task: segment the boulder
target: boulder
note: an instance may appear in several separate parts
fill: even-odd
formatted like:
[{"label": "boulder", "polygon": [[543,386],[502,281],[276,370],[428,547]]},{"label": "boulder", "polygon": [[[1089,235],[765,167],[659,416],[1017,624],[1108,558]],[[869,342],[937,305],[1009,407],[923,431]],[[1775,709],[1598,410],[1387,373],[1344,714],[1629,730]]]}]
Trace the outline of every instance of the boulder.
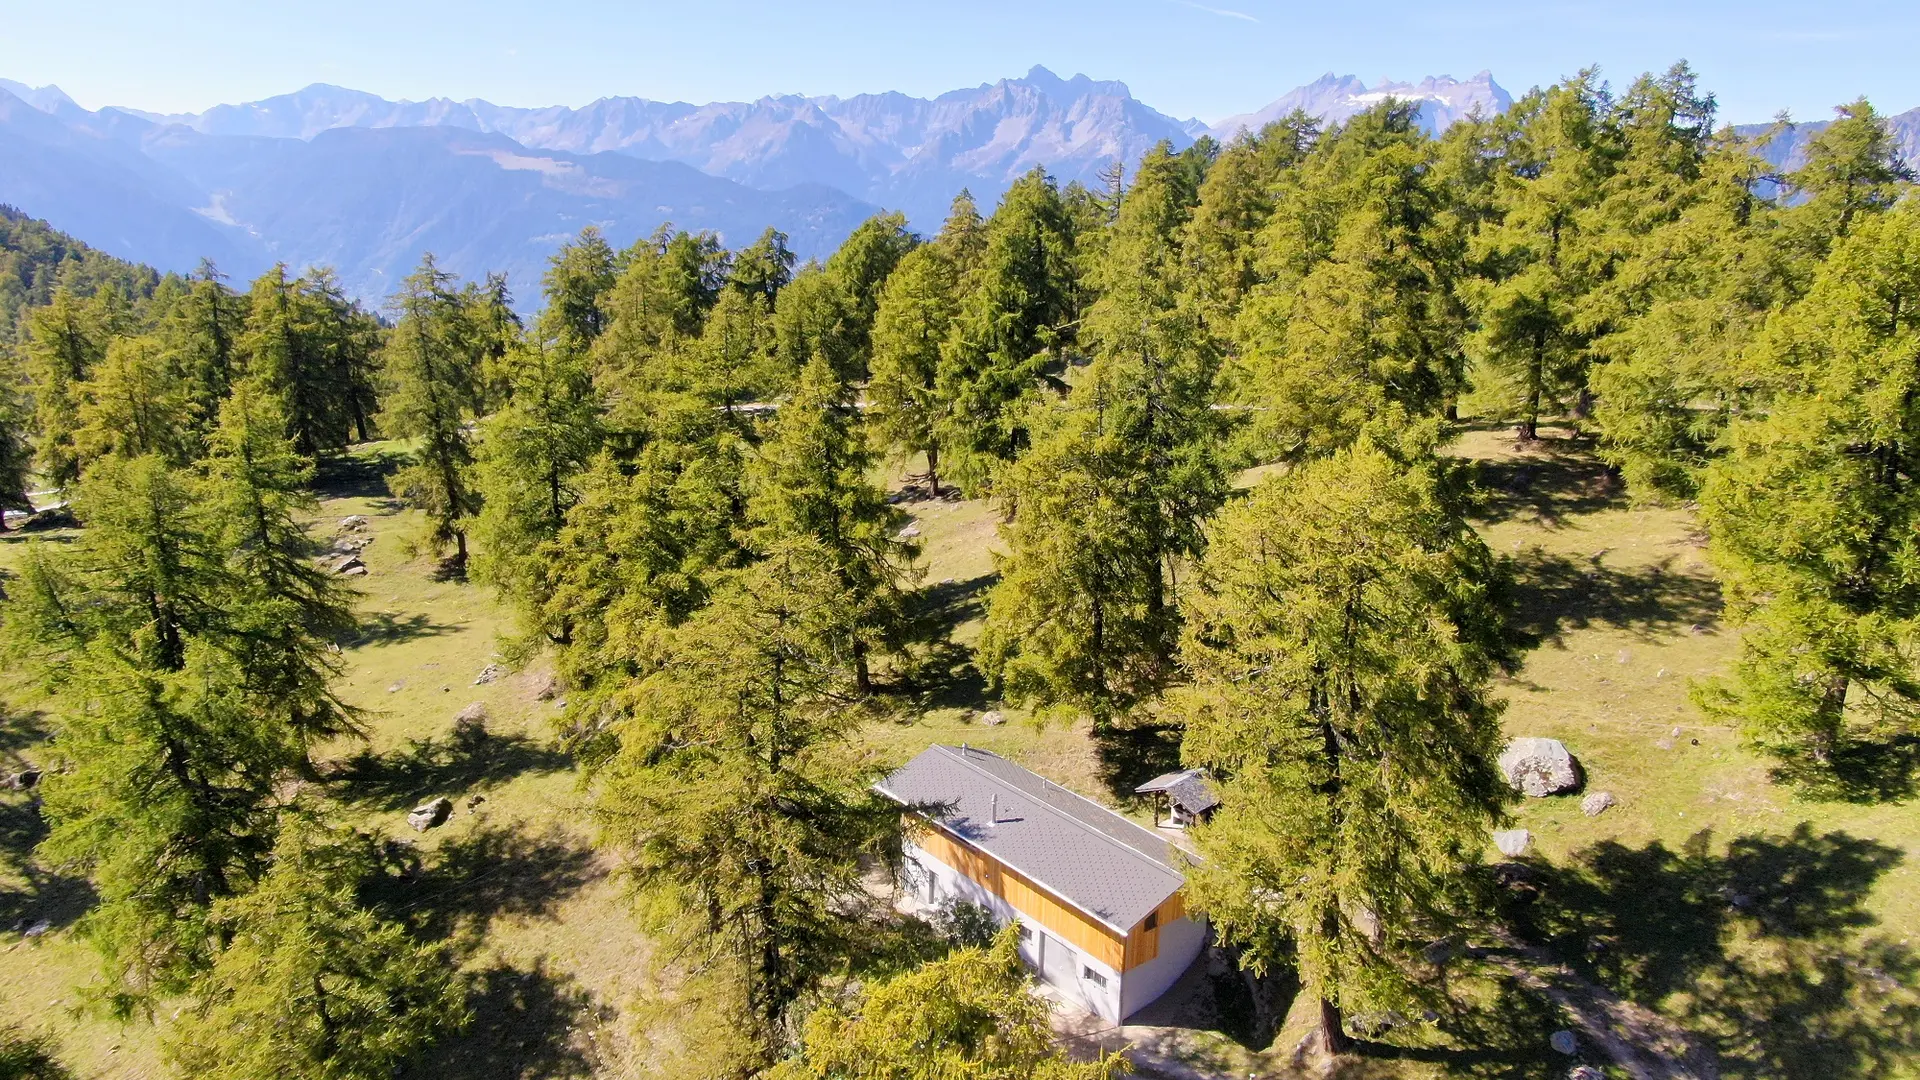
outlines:
[{"label": "boulder", "polygon": [[484,702],[473,702],[458,712],[454,718],[456,725],[482,725],[488,718],[488,711]]},{"label": "boulder", "polygon": [[557,674],[549,673],[539,678],[536,684],[535,694],[536,700],[547,701],[557,698],[564,689],[563,683]]},{"label": "boulder", "polygon": [[988,726],[999,726],[1005,724],[1005,716],[1000,710],[990,710],[981,715],[981,723]]},{"label": "boulder", "polygon": [[903,541],[912,539],[921,535],[921,531],[917,524],[910,524],[900,530],[896,535],[896,539]]},{"label": "boulder", "polygon": [[41,919],[25,929],[22,936],[29,939],[38,937],[47,933],[51,930],[51,924],[49,920]]},{"label": "boulder", "polygon": [[1550,1037],[1550,1045],[1552,1049],[1561,1054],[1570,1056],[1578,1053],[1579,1043],[1574,1033],[1568,1030],[1560,1030],[1552,1033]]},{"label": "boulder", "polygon": [[490,663],[484,667],[474,681],[474,685],[487,685],[508,673],[502,665]]},{"label": "boulder", "polygon": [[1531,797],[1543,797],[1568,791],[1578,787],[1580,780],[1578,763],[1563,744],[1555,739],[1535,737],[1513,739],[1497,760],[1509,785]]},{"label": "boulder", "polygon": [[1521,856],[1528,850],[1531,840],[1531,833],[1525,829],[1514,829],[1493,832],[1493,839],[1497,849],[1504,855],[1511,857]]},{"label": "boulder", "polygon": [[340,572],[342,576],[353,577],[359,577],[366,576],[369,572],[367,567],[363,565],[356,565]]},{"label": "boulder", "polygon": [[336,561],[333,565],[334,572],[341,574],[348,574],[357,569],[364,572],[365,566],[363,560],[356,555],[346,555]]},{"label": "boulder", "polygon": [[1604,1073],[1597,1068],[1589,1065],[1580,1065],[1574,1067],[1567,1075],[1569,1080],[1606,1080]]},{"label": "boulder", "polygon": [[30,790],[35,787],[43,775],[39,769],[29,768],[6,777],[5,786],[11,790],[20,791]]},{"label": "boulder", "polygon": [[1582,812],[1589,817],[1597,816],[1618,804],[1618,800],[1608,791],[1597,791],[1589,794],[1582,800],[1581,805]]},{"label": "boulder", "polygon": [[370,520],[364,515],[349,515],[341,520],[340,527],[347,530],[361,530],[367,528]]},{"label": "boulder", "polygon": [[444,824],[450,815],[453,807],[452,801],[445,797],[439,797],[417,807],[407,815],[407,823],[417,831],[424,831]]}]

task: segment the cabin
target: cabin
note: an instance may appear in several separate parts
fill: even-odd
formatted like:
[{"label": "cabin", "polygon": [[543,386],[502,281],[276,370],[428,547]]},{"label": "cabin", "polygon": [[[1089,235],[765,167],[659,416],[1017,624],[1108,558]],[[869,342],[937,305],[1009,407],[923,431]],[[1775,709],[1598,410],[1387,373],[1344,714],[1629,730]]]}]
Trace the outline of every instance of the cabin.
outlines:
[{"label": "cabin", "polygon": [[1204,771],[1195,769],[1162,774],[1135,788],[1136,794],[1162,797],[1167,808],[1167,818],[1162,822],[1156,809],[1155,827],[1182,829],[1205,821],[1218,806],[1220,801]]},{"label": "cabin", "polygon": [[876,790],[907,808],[910,818],[903,885],[918,901],[932,906],[957,897],[991,911],[1001,925],[1018,924],[1021,956],[1037,977],[1071,1003],[1116,1024],[1163,994],[1201,953],[1206,937],[1205,923],[1188,915],[1183,898],[1187,857],[1155,832],[990,752],[965,746],[933,745],[876,785]]}]

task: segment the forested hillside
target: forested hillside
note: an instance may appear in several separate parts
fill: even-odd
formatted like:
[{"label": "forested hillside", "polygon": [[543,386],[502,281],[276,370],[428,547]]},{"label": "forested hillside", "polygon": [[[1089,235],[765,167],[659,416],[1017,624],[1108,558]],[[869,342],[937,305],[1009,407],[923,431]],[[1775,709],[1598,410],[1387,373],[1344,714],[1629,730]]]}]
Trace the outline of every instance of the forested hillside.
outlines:
[{"label": "forested hillside", "polygon": [[[530,320],[498,275],[462,281],[429,255],[375,313],[348,299],[329,270],[276,267],[241,290],[211,270],[157,281],[80,256],[32,255],[0,450],[0,504],[53,488],[72,505],[5,545],[6,807],[5,1051],[46,1075],[373,1078],[401,1075],[860,1078],[1199,1076],[1911,1076],[1920,1073],[1920,961],[1912,947],[1920,593],[1912,584],[1920,437],[1920,201],[1882,117],[1855,101],[1780,175],[1681,64],[1611,93],[1591,70],[1428,135],[1419,103],[1389,99],[1330,128],[1297,110],[1226,144],[1159,145],[1093,187],[1029,170],[989,209],[959,191],[937,233],[876,214],[825,259],[801,264],[777,229],[742,247],[668,227],[621,249],[590,227],[553,252]],[[1210,921],[1215,945],[1190,979],[1208,1006],[1115,1030],[1079,1031],[1030,994],[1011,931],[992,939],[963,911],[907,914],[891,884],[906,826],[873,780],[932,740],[993,746],[1125,810],[1140,780],[1182,765],[1209,770],[1222,806],[1194,831],[1186,904]],[[1547,734],[1576,743],[1585,799],[1525,797],[1500,757],[1510,737]]]},{"label": "forested hillside", "polygon": [[130,299],[150,296],[160,281],[156,271],[108,256],[10,207],[0,206],[0,341],[12,341],[22,308],[48,304],[56,287],[63,284],[76,295],[89,298],[105,286],[111,286]]}]

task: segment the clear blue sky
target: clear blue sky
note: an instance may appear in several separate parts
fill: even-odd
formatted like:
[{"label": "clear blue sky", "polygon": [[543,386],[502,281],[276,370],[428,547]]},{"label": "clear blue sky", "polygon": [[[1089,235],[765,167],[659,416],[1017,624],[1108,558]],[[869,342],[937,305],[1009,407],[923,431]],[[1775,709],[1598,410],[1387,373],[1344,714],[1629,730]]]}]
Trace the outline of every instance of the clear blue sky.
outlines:
[{"label": "clear blue sky", "polygon": [[162,111],[197,111],[215,103],[257,99],[321,80],[397,97],[478,97],[514,105],[578,104],[616,93],[700,102],[786,92],[847,94],[892,88],[921,96],[1023,73],[1034,64],[1128,82],[1136,96],[1167,113],[1210,120],[1252,109],[1325,72],[1402,79],[1490,70],[1513,92],[1597,63],[1616,84],[1684,57],[1693,63],[1731,121],[1763,121],[1784,107],[1801,119],[1823,119],[1832,105],[1864,94],[1889,113],[1920,106],[1920,3],[1915,0],[1643,0],[1444,3],[1433,0],[977,0],[961,5],[878,0],[684,0],[678,3],[475,0],[0,0],[0,75],[36,85],[56,82],[85,106],[122,104]]}]

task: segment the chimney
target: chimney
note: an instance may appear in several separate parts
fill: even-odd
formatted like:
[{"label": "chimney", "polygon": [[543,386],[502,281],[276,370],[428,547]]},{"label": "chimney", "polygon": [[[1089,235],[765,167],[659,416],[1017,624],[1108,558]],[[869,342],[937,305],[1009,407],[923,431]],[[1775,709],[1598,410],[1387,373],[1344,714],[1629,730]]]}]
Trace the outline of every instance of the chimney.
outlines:
[{"label": "chimney", "polygon": [[997,795],[990,796],[990,825],[998,825]]}]

